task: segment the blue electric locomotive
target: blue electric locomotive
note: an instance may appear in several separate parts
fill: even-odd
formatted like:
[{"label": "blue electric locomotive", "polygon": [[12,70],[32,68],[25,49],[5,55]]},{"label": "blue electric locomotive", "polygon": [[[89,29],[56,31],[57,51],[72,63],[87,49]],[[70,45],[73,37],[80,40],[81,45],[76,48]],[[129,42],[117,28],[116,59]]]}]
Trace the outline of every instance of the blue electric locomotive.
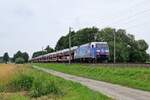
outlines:
[{"label": "blue electric locomotive", "polygon": [[109,57],[109,48],[107,42],[90,42],[92,43],[85,44],[78,47],[74,52],[74,59],[76,60],[80,59],[81,60],[89,61],[93,60],[102,61],[107,61]]}]

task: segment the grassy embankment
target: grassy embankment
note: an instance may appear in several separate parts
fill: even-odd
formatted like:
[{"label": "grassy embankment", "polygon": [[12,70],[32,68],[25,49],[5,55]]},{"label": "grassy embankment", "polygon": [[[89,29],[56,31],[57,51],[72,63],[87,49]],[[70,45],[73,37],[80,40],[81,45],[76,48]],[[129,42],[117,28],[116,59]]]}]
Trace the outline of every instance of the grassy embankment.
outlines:
[{"label": "grassy embankment", "polygon": [[80,84],[65,80],[61,78],[56,77],[49,74],[32,69],[29,65],[0,65],[0,100],[38,100],[36,99],[41,100],[109,100],[109,98],[97,92],[95,92],[85,87]]},{"label": "grassy embankment", "polygon": [[94,65],[74,64],[70,65],[64,64],[33,64],[39,66],[46,68],[49,68],[54,70],[79,76],[90,78],[92,79],[104,81],[116,84],[119,84],[125,86],[130,87],[147,91],[150,91],[150,68],[138,67],[124,67],[118,66],[120,67],[115,67],[111,66],[111,67],[106,66]]}]

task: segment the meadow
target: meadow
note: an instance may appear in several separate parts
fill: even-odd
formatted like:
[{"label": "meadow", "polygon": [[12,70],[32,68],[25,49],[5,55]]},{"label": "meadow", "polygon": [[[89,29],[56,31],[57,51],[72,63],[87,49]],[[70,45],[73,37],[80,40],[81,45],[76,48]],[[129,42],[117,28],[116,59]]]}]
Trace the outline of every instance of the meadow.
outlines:
[{"label": "meadow", "polygon": [[97,80],[103,81],[115,84],[118,84],[124,86],[138,89],[148,91],[150,91],[150,67],[136,66],[127,66],[129,67],[121,66],[104,66],[100,65],[86,64],[70,64],[72,65],[66,64],[60,64],[53,63],[49,64],[33,64],[35,65],[46,68],[51,69],[62,72],[75,75],[92,79]]},{"label": "meadow", "polygon": [[65,80],[61,78],[57,77],[51,75],[37,70],[32,68],[31,65],[0,65],[0,89],[0,100],[109,100],[111,99],[97,92],[91,90],[86,87],[81,85],[81,84]]}]

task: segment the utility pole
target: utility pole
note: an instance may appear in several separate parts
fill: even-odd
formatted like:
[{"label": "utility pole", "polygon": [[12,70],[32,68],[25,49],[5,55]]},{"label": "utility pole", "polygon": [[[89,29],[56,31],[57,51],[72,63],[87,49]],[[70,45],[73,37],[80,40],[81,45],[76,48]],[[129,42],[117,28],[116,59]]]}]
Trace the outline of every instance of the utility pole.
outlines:
[{"label": "utility pole", "polygon": [[43,56],[44,58],[44,50],[42,46],[42,63],[44,60]]},{"label": "utility pole", "polygon": [[69,27],[69,64],[71,64],[71,27]]},{"label": "utility pole", "polygon": [[116,62],[116,36],[115,29],[113,29],[114,41],[114,65]]},{"label": "utility pole", "polygon": [[94,42],[98,41],[97,40],[97,33],[95,33],[94,38]]}]

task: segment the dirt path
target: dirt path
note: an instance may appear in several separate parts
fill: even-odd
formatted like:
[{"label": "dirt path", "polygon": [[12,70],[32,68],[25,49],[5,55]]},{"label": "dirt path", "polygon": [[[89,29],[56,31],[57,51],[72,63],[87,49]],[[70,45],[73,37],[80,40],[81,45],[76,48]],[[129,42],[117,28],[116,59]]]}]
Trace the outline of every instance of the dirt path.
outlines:
[{"label": "dirt path", "polygon": [[135,89],[133,89],[125,87],[119,85],[115,85],[113,84],[100,81],[98,81],[90,79],[85,78],[72,75],[67,74],[60,72],[59,72],[52,70],[43,68],[36,66],[34,66],[32,67],[42,71],[49,73],[56,76],[61,77],[67,80],[69,80],[80,83],[83,85],[84,85],[93,90],[98,91],[116,100],[150,100],[150,92],[143,91]]}]

